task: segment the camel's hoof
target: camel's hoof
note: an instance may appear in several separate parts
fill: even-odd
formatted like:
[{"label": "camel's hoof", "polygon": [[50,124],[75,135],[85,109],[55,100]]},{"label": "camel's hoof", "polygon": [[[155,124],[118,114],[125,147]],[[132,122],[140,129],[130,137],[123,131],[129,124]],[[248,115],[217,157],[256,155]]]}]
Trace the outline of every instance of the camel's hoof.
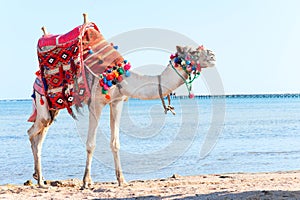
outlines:
[{"label": "camel's hoof", "polygon": [[93,183],[84,183],[82,187],[81,186],[80,190],[90,189],[93,189]]},{"label": "camel's hoof", "polygon": [[[37,173],[33,173],[33,178],[36,180],[38,180],[38,177]],[[43,180],[45,180],[43,176],[42,179]]]},{"label": "camel's hoof", "polygon": [[38,184],[38,187],[42,189],[50,189],[51,187],[52,186],[48,186],[43,184]]},{"label": "camel's hoof", "polygon": [[124,180],[118,182],[119,186],[124,187],[124,186],[128,186],[129,184]]}]

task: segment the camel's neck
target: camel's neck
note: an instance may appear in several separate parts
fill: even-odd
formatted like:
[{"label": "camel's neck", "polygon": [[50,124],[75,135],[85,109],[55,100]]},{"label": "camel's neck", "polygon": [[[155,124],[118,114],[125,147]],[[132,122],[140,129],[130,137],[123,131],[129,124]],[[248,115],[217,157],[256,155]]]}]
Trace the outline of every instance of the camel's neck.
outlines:
[{"label": "camel's neck", "polygon": [[[159,87],[161,87],[162,95],[165,96],[173,91],[185,82],[183,80],[174,70],[171,66],[168,66],[162,73],[161,75],[153,76],[143,75],[136,73],[132,71],[130,76],[125,78],[120,84],[120,93],[127,96],[134,98],[145,99],[155,99],[160,97],[159,91]],[[188,74],[182,70],[178,70],[179,74],[186,79]]]}]

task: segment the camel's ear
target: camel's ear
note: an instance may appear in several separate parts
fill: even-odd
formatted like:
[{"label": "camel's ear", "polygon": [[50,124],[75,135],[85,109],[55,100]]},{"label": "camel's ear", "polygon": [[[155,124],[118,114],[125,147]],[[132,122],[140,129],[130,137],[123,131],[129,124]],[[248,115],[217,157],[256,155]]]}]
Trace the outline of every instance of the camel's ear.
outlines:
[{"label": "camel's ear", "polygon": [[192,47],[188,46],[184,48],[185,53],[188,53],[192,51]]},{"label": "camel's ear", "polygon": [[184,48],[180,46],[176,46],[177,52],[183,54],[184,52]]}]

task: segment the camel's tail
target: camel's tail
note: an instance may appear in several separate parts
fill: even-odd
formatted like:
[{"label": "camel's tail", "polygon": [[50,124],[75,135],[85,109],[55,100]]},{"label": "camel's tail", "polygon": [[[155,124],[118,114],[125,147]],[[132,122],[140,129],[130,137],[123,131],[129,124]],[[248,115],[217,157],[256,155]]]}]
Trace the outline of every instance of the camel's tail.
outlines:
[{"label": "camel's tail", "polygon": [[27,121],[30,122],[35,122],[36,121],[37,111],[35,103],[35,99],[32,100],[32,105],[33,109],[32,114],[30,116]]}]

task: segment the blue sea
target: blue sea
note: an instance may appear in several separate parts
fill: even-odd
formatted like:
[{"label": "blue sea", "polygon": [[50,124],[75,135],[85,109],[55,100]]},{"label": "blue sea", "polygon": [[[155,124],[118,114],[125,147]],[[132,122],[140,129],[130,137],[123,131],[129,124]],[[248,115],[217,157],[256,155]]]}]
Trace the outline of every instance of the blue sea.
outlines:
[{"label": "blue sea", "polygon": [[[174,117],[170,112],[165,116],[160,100],[143,100],[129,99],[124,105],[120,126],[120,133],[121,149],[120,156],[126,180],[150,179],[170,177],[172,174],[189,175],[238,172],[268,172],[300,169],[300,95],[235,95],[217,98],[199,97],[193,99],[171,99],[177,113]],[[32,178],[33,170],[33,158],[27,132],[31,125],[27,120],[32,110],[32,100],[0,100],[0,184],[21,184]],[[85,167],[85,161],[86,157],[85,144],[87,125],[87,107],[78,114],[78,120],[72,119],[64,109],[49,130],[43,145],[42,157],[43,175],[47,180],[58,180],[75,178],[82,179]],[[92,177],[95,182],[110,181],[116,181],[113,166],[113,161],[109,146],[110,133],[109,124],[109,110],[107,106],[103,111],[99,125],[96,148],[92,166]]]}]

